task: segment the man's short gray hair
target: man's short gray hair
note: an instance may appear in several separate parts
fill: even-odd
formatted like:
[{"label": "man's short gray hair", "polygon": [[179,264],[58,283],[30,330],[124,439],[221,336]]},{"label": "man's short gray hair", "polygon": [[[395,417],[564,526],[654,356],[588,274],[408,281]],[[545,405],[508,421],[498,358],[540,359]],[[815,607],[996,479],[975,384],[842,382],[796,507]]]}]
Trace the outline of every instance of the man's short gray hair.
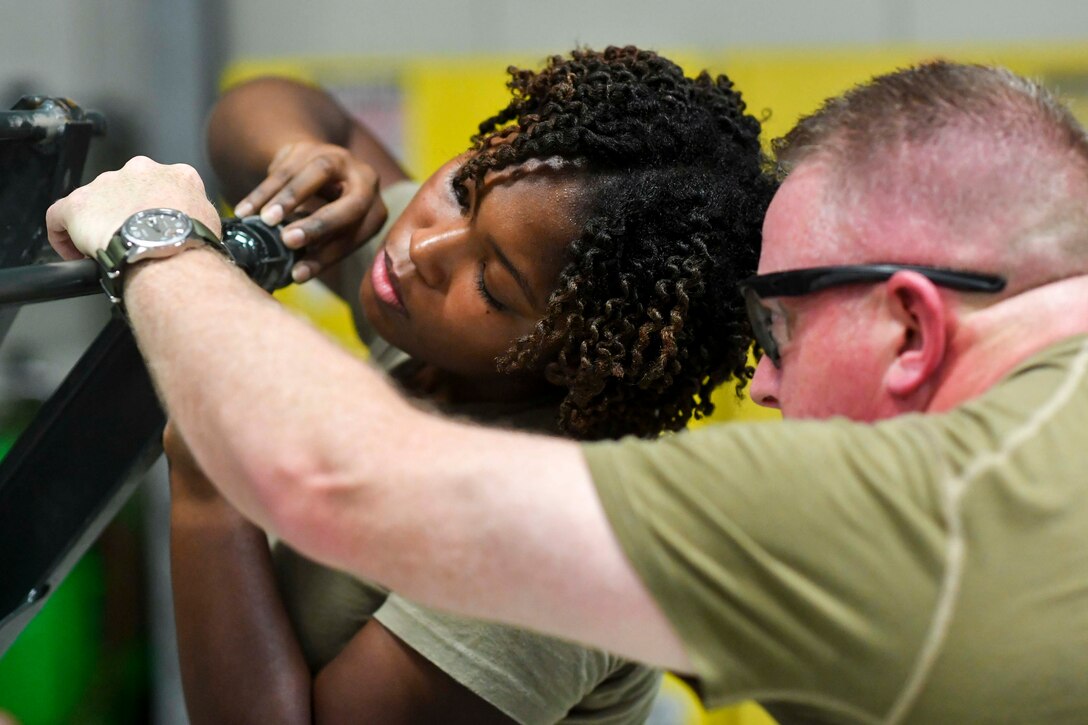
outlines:
[{"label": "man's short gray hair", "polygon": [[1070,111],[1043,86],[1003,68],[938,60],[876,77],[870,81],[826,102],[814,113],[801,119],[786,136],[773,142],[777,160],[787,171],[813,153],[827,154],[852,165],[904,143],[922,144],[951,127],[979,132],[986,131],[1016,135],[1030,133],[1038,140],[1075,152],[1088,164],[1088,140],[1082,127]]},{"label": "man's short gray hair", "polygon": [[[834,182],[827,202],[838,210],[857,215],[877,200],[885,202],[883,208],[926,221],[938,231],[940,249],[917,250],[922,262],[978,267],[1010,275],[1010,288],[1021,288],[1071,274],[1088,272],[1088,138],[1073,114],[1044,87],[1002,68],[954,63],[940,60],[885,74],[828,101],[773,145],[783,175],[805,162],[821,162],[829,169]],[[875,250],[889,259],[913,255],[909,250]]]}]

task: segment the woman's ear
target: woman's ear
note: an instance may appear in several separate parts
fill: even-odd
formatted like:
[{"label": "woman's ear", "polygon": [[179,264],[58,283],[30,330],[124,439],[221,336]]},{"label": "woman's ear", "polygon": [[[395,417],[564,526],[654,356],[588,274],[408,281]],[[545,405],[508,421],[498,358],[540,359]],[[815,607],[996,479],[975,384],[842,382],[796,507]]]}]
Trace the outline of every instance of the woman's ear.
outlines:
[{"label": "woman's ear", "polygon": [[935,284],[917,272],[903,271],[895,274],[886,285],[890,313],[901,327],[902,332],[896,356],[886,372],[884,382],[888,393],[897,398],[905,398],[915,394],[932,379],[944,361],[949,333],[947,326],[949,316],[947,306]]}]

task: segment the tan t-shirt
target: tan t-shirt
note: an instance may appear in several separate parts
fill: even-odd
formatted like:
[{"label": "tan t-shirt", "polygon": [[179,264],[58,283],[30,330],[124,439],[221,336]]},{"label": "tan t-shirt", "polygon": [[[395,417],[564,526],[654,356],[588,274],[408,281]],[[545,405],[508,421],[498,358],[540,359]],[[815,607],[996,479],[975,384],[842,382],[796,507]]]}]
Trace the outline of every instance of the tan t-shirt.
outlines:
[{"label": "tan t-shirt", "polygon": [[[284,603],[311,668],[315,671],[333,659],[371,617],[470,690],[519,723],[581,723],[607,725],[642,722],[646,718],[660,682],[660,672],[602,652],[506,626],[482,623],[426,609],[373,584],[313,563],[282,544],[277,544],[272,552]],[[551,433],[555,433],[557,411],[553,403],[527,402],[456,406],[447,412],[485,423]],[[372,362],[391,373],[411,364],[410,357],[381,338],[366,321],[356,297],[349,301],[360,337],[369,346]],[[375,240],[344,262],[346,279],[356,290],[375,257],[378,244]],[[393,221],[403,210],[419,186],[401,182],[382,192]],[[390,221],[374,240],[385,239]]]},{"label": "tan t-shirt", "polygon": [[910,415],[871,425],[840,421],[719,425],[653,442],[590,443],[583,449],[608,518],[629,558],[682,639],[712,706],[746,698],[799,704],[816,722],[1088,723],[1088,338],[1078,337],[1061,342],[1027,361],[986,394],[945,415]]}]

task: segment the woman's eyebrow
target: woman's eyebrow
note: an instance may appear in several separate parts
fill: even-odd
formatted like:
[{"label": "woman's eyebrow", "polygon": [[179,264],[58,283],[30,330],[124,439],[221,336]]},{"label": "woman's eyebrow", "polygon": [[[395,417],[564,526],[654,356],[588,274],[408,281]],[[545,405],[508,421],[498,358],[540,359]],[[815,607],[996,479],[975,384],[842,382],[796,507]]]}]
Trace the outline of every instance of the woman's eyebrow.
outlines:
[{"label": "woman's eyebrow", "polygon": [[537,301],[532,289],[526,278],[510,260],[504,253],[501,247],[494,239],[490,239],[491,246],[498,260],[508,271],[522,291],[527,300],[534,309],[537,307]]}]

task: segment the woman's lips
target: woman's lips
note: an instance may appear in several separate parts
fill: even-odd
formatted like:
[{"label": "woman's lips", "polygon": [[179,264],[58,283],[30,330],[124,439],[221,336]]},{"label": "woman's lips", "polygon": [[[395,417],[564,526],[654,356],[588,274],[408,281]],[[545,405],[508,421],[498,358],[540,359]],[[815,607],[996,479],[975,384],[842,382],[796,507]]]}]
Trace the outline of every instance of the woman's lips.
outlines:
[{"label": "woman's lips", "polygon": [[380,256],[376,259],[371,269],[371,280],[376,295],[380,301],[402,313],[407,315],[399,287],[399,281],[393,268],[392,260],[387,252],[383,249]]}]

